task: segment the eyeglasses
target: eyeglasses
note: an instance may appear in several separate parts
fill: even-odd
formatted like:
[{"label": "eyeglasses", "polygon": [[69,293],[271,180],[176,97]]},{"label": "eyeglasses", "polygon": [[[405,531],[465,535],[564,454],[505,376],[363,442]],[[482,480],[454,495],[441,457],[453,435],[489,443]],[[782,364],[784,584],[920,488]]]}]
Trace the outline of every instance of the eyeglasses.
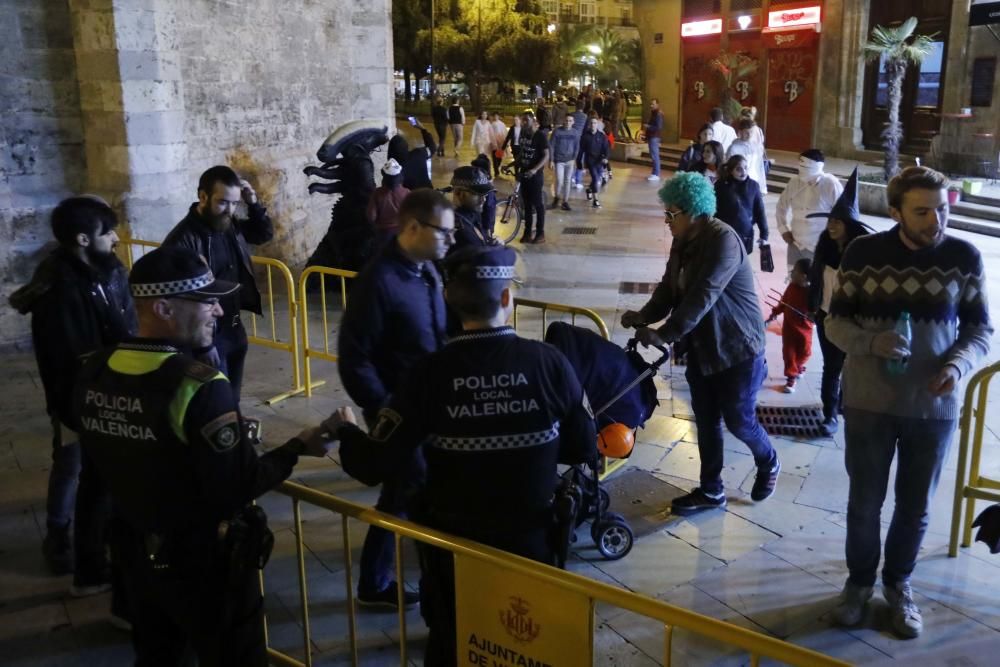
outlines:
[{"label": "eyeglasses", "polygon": [[664,214],[667,222],[669,223],[675,220],[678,213],[668,210],[664,210]]},{"label": "eyeglasses", "polygon": [[445,228],[441,226],[426,222],[422,221],[418,221],[420,225],[431,228],[442,235],[447,238],[455,238],[456,228]]}]

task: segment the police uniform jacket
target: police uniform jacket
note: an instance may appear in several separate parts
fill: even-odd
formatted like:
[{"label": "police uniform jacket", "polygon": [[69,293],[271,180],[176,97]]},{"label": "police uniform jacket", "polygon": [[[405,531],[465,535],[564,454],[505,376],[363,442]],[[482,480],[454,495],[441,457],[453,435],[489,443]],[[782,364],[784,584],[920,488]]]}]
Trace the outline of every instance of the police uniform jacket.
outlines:
[{"label": "police uniform jacket", "polygon": [[55,249],[38,267],[30,283],[11,295],[11,304],[22,314],[32,313],[32,341],[45,394],[48,413],[67,426],[71,423],[71,402],[72,388],[84,356],[100,348],[116,344],[136,332],[137,320],[124,266],[115,259],[110,271],[99,270],[84,263],[62,247]]},{"label": "police uniform jacket", "polygon": [[477,246],[482,247],[494,245],[491,235],[483,228],[483,217],[480,212],[463,208],[454,208],[456,232],[453,245],[449,250],[449,255],[460,249],[471,246]]},{"label": "police uniform jacket", "polygon": [[[226,376],[186,355],[164,341],[136,338],[94,354],[82,368],[74,394],[74,417],[84,450],[107,484],[118,513],[138,535],[157,534],[174,552],[175,557],[212,554],[212,546],[218,543],[220,522],[230,520],[252,500],[287,478],[298,459],[295,446],[278,448],[258,457],[251,444],[242,438],[241,418]],[[200,551],[185,555],[188,550]]]},{"label": "police uniform jacket", "polygon": [[446,339],[446,320],[441,278],[431,261],[419,266],[403,255],[397,241],[393,240],[355,279],[341,325],[338,340],[338,368],[341,380],[349,396],[371,419],[384,404],[406,371],[418,360],[441,347]]},{"label": "police uniform jacket", "polygon": [[[248,244],[258,245],[269,242],[273,237],[273,225],[264,206],[258,203],[247,205],[249,219],[238,219],[234,217],[232,225],[226,234],[237,257],[239,265],[239,281],[241,288],[238,294],[241,309],[262,314],[261,296],[256,284]],[[220,266],[220,260],[230,254],[232,250],[214,247],[212,229],[197,211],[198,204],[194,202],[185,218],[177,224],[164,240],[164,245],[179,245],[192,249],[206,259],[214,274],[221,276],[226,276],[225,267]]]},{"label": "police uniform jacket", "polygon": [[550,505],[557,481],[556,463],[578,464],[597,458],[594,419],[587,398],[569,362],[556,348],[544,343],[519,338],[510,326],[466,333],[452,338],[442,350],[416,363],[368,435],[350,424],[340,428],[342,465],[349,474],[371,485],[406,472],[407,453],[422,444],[427,466],[426,498],[427,523],[444,530],[475,537],[483,530],[516,531],[542,527],[552,521]]}]

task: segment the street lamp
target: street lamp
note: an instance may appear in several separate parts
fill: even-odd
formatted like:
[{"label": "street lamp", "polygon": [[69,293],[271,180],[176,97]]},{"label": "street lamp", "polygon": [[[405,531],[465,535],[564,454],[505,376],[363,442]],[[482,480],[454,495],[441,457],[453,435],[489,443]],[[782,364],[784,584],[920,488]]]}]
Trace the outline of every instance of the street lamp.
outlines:
[{"label": "street lamp", "polygon": [[551,34],[555,32],[557,28],[556,24],[552,23],[551,23],[549,24],[548,24],[546,29],[549,34]]},{"label": "street lamp", "polygon": [[601,55],[602,51],[601,47],[595,44],[587,45],[587,49],[591,54],[595,55]]}]

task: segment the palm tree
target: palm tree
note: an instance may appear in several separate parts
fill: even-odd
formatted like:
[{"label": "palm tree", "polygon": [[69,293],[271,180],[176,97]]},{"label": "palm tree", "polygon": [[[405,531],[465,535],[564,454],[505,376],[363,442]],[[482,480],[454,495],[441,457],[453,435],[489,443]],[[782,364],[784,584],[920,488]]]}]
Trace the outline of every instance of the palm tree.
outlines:
[{"label": "palm tree", "polygon": [[586,24],[564,24],[559,26],[556,35],[558,43],[558,56],[559,60],[558,77],[566,80],[587,72],[587,67],[583,62],[590,54],[586,47],[594,42],[594,29],[592,25]]},{"label": "palm tree", "polygon": [[757,60],[744,53],[732,53],[724,51],[719,53],[717,57],[710,61],[709,65],[719,74],[723,84],[723,96],[720,104],[728,121],[736,120],[739,116],[742,106],[735,96],[733,87],[735,83],[748,77],[758,70],[759,64]]},{"label": "palm tree", "polygon": [[902,84],[909,65],[919,65],[934,49],[933,43],[937,33],[929,36],[913,34],[918,22],[917,17],[911,17],[899,26],[895,28],[876,25],[863,49],[866,60],[884,62],[885,71],[888,81],[888,123],[882,134],[884,141],[884,174],[887,183],[898,171],[899,152],[903,134],[903,128],[899,118],[899,111],[902,95]]}]

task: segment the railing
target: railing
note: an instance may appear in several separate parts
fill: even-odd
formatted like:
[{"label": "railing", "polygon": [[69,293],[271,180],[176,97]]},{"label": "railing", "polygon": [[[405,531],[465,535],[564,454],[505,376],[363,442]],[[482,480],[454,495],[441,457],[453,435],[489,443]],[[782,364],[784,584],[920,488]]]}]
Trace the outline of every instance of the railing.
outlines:
[{"label": "railing", "polygon": [[[251,261],[254,266],[266,268],[266,290],[261,288],[262,298],[262,305],[266,305],[265,318],[269,323],[270,337],[259,336],[257,317],[255,313],[251,318],[248,339],[249,343],[287,352],[290,358],[292,384],[290,389],[264,401],[269,405],[305,391],[301,381],[299,362],[299,343],[297,319],[298,304],[295,297],[296,293],[295,282],[291,272],[285,264],[275,259],[251,255]],[[275,306],[273,271],[278,271],[284,286],[289,332],[288,341],[281,341],[278,336],[278,316]],[[136,259],[152,249],[161,246],[159,242],[135,239],[129,239],[123,243],[125,250],[125,264],[130,269]],[[138,249],[143,251],[135,256]]]},{"label": "railing", "polygon": [[[664,665],[671,665],[673,631],[679,628],[750,652],[751,665],[758,666],[760,658],[770,658],[792,665],[815,667],[843,666],[847,663],[802,647],[648,597],[470,541],[445,534],[295,483],[285,482],[277,491],[292,498],[305,662],[268,646],[271,663],[299,667],[312,665],[312,636],[310,623],[301,504],[306,503],[341,515],[342,546],[346,592],[351,664],[358,665],[358,638],[353,588],[349,518],[393,532],[397,552],[396,574],[401,602],[404,580],[402,538],[408,538],[453,553],[456,573],[465,567],[486,568],[503,584],[506,577],[529,581],[541,587],[581,599],[590,609],[579,617],[579,630],[589,633],[589,655],[593,653],[593,621],[595,604],[603,603],[627,610],[662,623],[664,627]],[[408,664],[405,612],[401,604],[398,619],[400,664]],[[490,603],[472,595],[473,604],[485,607]],[[554,615],[563,615],[564,609],[550,601],[548,606],[555,606]],[[489,607],[488,614],[495,619],[496,611]],[[539,607],[545,607],[544,596],[538,603]]]},{"label": "railing", "polygon": [[[977,499],[1000,502],[1000,481],[985,477],[980,474],[981,456],[984,432],[986,423],[989,385],[995,375],[1000,372],[1000,363],[996,363],[977,372],[970,380],[966,389],[960,421],[960,440],[951,531],[948,554],[951,558],[957,556],[959,529],[962,528],[961,547],[969,547],[971,543],[973,522],[975,514],[975,504]],[[970,439],[971,443],[971,463],[970,458]],[[963,517],[963,498],[965,505]]]},{"label": "railing", "polygon": [[[341,269],[317,266],[306,267],[300,277],[299,284],[299,299],[302,308],[301,331],[303,368],[304,372],[304,392],[307,397],[312,396],[312,388],[323,385],[323,381],[313,384],[311,362],[313,358],[334,362],[339,358],[331,351],[329,322],[327,306],[326,277],[331,276],[339,279],[340,289],[341,312],[346,308],[347,280],[356,277],[357,272]],[[323,341],[322,349],[314,348],[310,345],[309,330],[309,301],[307,289],[309,277],[317,274],[320,279],[320,287],[319,291]]]}]

